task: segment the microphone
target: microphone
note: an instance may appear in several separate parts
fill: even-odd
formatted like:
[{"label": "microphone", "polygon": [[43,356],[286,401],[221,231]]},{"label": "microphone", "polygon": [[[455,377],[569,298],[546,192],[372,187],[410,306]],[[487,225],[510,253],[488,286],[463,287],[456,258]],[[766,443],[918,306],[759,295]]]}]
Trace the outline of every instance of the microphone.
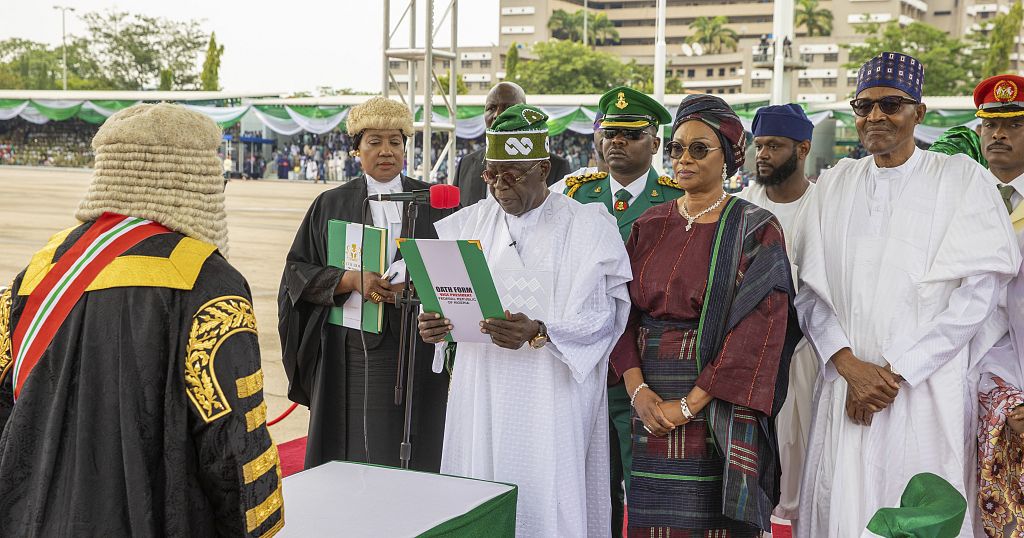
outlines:
[{"label": "microphone", "polygon": [[413,191],[371,195],[367,199],[371,201],[383,201],[410,202],[420,204],[428,204],[435,209],[450,209],[458,206],[460,202],[460,194],[458,186],[444,184],[432,185],[429,189],[422,189]]}]

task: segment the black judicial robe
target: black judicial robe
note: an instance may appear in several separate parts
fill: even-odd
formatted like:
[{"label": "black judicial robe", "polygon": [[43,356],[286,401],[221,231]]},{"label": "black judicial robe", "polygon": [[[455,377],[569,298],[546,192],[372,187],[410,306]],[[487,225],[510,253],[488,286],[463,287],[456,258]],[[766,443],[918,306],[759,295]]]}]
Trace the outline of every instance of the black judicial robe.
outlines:
[{"label": "black judicial robe", "polygon": [[[343,305],[349,294],[335,296],[333,292],[343,273],[340,269],[327,266],[327,222],[332,219],[373,224],[370,211],[361,212],[367,193],[366,176],[361,176],[343,185],[324,192],[314,200],[299,228],[287,257],[279,295],[279,327],[284,365],[289,379],[289,399],[309,407],[311,412],[305,466],[309,468],[333,460],[359,461],[392,466],[400,466],[399,452],[404,422],[404,406],[394,406],[401,310],[385,303],[383,329],[380,334],[365,333],[368,369],[364,369],[364,355],[359,331],[326,323],[330,307]],[[422,342],[417,336],[413,407],[411,469],[439,472],[449,378],[447,374],[436,374],[431,371],[433,346]],[[416,238],[438,238],[432,224],[451,212],[420,206],[414,230]],[[402,175],[403,191],[430,188],[427,184]],[[367,437],[363,435],[364,396],[366,413]],[[364,395],[364,382],[369,385]],[[367,459],[364,441],[369,451]],[[407,229],[403,236],[410,237]]]},{"label": "black judicial robe", "polygon": [[243,277],[210,245],[172,232],[145,239],[108,265],[77,303],[24,383],[20,398],[13,404],[10,339],[28,298],[26,294],[92,223],[56,234],[0,297],[0,512],[0,535],[24,537],[79,536],[187,537],[216,536],[271,536],[284,525],[278,454],[267,430],[261,363],[249,288]]}]

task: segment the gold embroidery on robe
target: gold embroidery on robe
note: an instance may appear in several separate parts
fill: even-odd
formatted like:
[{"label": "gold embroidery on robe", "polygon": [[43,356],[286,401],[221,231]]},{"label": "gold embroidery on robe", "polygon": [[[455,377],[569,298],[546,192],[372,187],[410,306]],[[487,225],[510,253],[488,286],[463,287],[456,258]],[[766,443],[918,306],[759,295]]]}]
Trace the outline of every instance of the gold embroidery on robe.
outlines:
[{"label": "gold embroidery on robe", "polygon": [[245,416],[246,419],[247,431],[252,432],[265,423],[266,423],[267,409],[265,402],[261,402],[257,407],[247,412]]},{"label": "gold embroidery on robe", "polygon": [[274,468],[279,464],[279,454],[276,445],[272,445],[263,453],[243,466],[243,474],[245,483],[250,484]]},{"label": "gold embroidery on robe", "polygon": [[265,500],[255,507],[246,511],[247,532],[252,532],[268,519],[272,514],[282,507],[283,502],[280,481],[277,487]]},{"label": "gold embroidery on robe", "polygon": [[266,532],[262,534],[260,538],[267,538],[271,537],[275,535],[283,528],[284,524],[283,513],[282,516],[279,520],[277,524],[276,524]]},{"label": "gold embroidery on robe", "polygon": [[247,299],[237,296],[225,296],[214,299],[202,306],[194,316],[186,351],[185,378],[188,396],[205,422],[209,423],[229,413],[231,409],[215,374],[214,361],[218,349],[229,337],[240,332],[256,333],[256,322],[252,306]]},{"label": "gold embroidery on robe", "polygon": [[237,393],[239,398],[246,398],[255,394],[263,388],[264,379],[262,371],[261,369],[250,375],[236,380]]},{"label": "gold embroidery on robe", "polygon": [[12,308],[12,290],[9,287],[0,294],[0,381],[3,380],[9,367],[12,362],[12,349],[11,336],[13,329],[10,325],[11,312]]}]

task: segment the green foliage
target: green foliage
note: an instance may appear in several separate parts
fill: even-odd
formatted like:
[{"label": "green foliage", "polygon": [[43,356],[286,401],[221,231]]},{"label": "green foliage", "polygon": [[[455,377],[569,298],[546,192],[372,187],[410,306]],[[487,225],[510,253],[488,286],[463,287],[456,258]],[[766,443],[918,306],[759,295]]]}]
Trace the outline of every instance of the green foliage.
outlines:
[{"label": "green foliage", "polygon": [[218,91],[221,89],[219,85],[219,69],[224,49],[223,45],[218,45],[216,40],[215,33],[211,33],[202,70],[201,79],[201,89],[207,91]]},{"label": "green foliage", "polygon": [[[584,28],[584,10],[580,9],[573,13],[560,9],[553,11],[548,23],[548,27],[554,38],[579,42],[583,42]],[[587,15],[587,27],[588,45],[599,45],[609,43],[618,43],[619,35],[613,24],[605,13],[592,10],[588,10]]]},{"label": "green foliage", "polygon": [[510,46],[507,52],[505,62],[506,79],[511,79],[515,78],[516,72],[518,65],[519,59],[518,44],[514,41]]},{"label": "green foliage", "polygon": [[161,71],[168,70],[173,73],[173,87],[181,89],[192,89],[200,86],[200,78],[197,69],[197,59],[208,39],[196,20],[180,21],[110,10],[103,13],[94,12],[85,14],[82,18],[86,24],[90,38],[89,51],[103,68],[103,76],[114,88],[137,90],[153,87],[158,82]]},{"label": "green foliage", "polygon": [[650,66],[640,66],[634,62],[624,64],[611,54],[593,50],[577,42],[553,39],[547,42],[539,42],[532,46],[537,59],[520,61],[514,76],[506,79],[520,84],[528,94],[599,94],[619,85],[645,83],[653,78]]},{"label": "green foliage", "polygon": [[1008,72],[1010,62],[1010,56],[1016,49],[1015,38],[1021,36],[1024,23],[1024,5],[1018,0],[1011,7],[1009,13],[997,15],[991,22],[993,29],[987,32],[978,32],[974,34],[980,64],[978,78],[981,79]]},{"label": "green foliage", "polygon": [[[654,95],[654,70],[652,66],[638,64],[635,60],[631,60],[626,66],[626,77],[622,83],[641,92]],[[679,94],[684,93],[683,83],[681,79],[669,76],[666,76],[665,83],[665,94]]]},{"label": "green foliage", "polygon": [[[45,44],[17,38],[0,41],[0,88],[11,89],[62,89],[63,66],[62,49],[58,47],[51,48]],[[104,85],[97,80],[98,66],[87,52],[87,40],[80,38],[71,38],[68,42],[68,89],[105,89]]]},{"label": "green foliage", "polygon": [[[444,94],[448,94],[451,72],[449,69],[444,75],[437,76],[440,87],[439,91]],[[457,95],[468,94],[468,88],[461,77],[457,77],[456,81]]]},{"label": "green foliage", "polygon": [[798,27],[804,26],[807,31],[807,36],[827,36],[831,35],[833,27],[833,13],[829,10],[819,7],[819,0],[798,0],[796,7],[795,18],[795,26]]},{"label": "green foliage", "polygon": [[[319,86],[316,93],[320,96],[356,95],[377,95],[377,92],[363,91],[359,91],[348,88],[336,88],[329,86]],[[306,98],[313,94],[307,94]],[[293,95],[294,97],[298,95]]]},{"label": "green foliage", "polygon": [[160,81],[158,89],[162,91],[169,91],[173,89],[173,73],[169,70],[165,69],[160,72]]},{"label": "green foliage", "polygon": [[[70,36],[67,45],[68,67],[68,88],[76,90],[139,90],[153,88],[197,89],[202,86],[197,61],[208,39],[196,20],[178,21],[111,10],[106,12],[87,13],[82,18],[86,26],[85,36]],[[63,70],[62,49],[41,43],[14,38],[0,41],[0,87],[12,89],[60,89]],[[219,68],[219,54],[223,48],[217,47],[218,54],[216,63]]]},{"label": "green foliage", "polygon": [[725,26],[729,22],[727,16],[717,16],[712,18],[706,17],[699,17],[689,26],[695,33],[688,38],[688,43],[700,43],[709,54],[720,54],[726,49],[730,49],[735,52],[738,46],[738,34],[733,30]]},{"label": "green foliage", "polygon": [[884,51],[899,51],[910,55],[921,61],[925,69],[924,95],[970,95],[976,83],[976,66],[969,45],[932,26],[916,21],[904,27],[894,21],[883,26],[867,24],[857,30],[868,35],[863,46],[849,47],[849,62],[844,66],[848,68],[859,68],[863,63]]}]

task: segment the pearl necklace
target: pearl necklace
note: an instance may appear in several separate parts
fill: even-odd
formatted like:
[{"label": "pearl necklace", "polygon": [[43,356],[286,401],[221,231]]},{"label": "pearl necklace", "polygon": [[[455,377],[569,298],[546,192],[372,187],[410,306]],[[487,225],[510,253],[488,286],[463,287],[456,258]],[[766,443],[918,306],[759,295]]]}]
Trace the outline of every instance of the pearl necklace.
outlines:
[{"label": "pearl necklace", "polygon": [[690,231],[695,221],[716,208],[725,200],[727,193],[725,191],[715,203],[701,211],[695,216],[690,215],[687,209],[685,198],[682,202],[682,206],[681,207],[684,218],[687,220],[686,231]]}]

